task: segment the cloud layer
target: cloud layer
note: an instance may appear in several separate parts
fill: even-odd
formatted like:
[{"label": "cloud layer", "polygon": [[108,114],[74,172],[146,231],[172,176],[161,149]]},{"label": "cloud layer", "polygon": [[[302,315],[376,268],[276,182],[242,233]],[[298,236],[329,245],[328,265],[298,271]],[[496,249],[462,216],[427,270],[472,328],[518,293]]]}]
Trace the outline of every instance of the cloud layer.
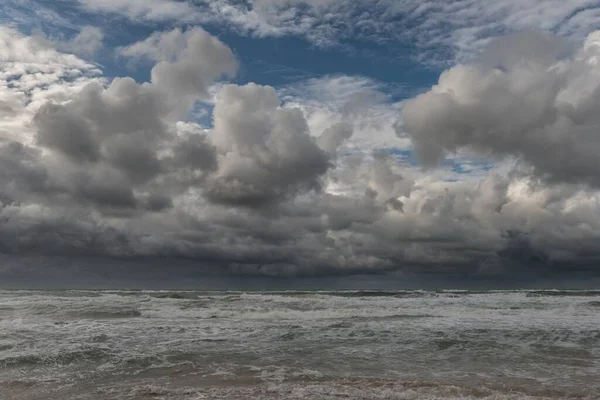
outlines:
[{"label": "cloud layer", "polygon": [[[591,34],[581,48],[536,33],[501,39],[474,63],[458,65],[441,74],[438,86],[405,103],[393,103],[370,79],[329,76],[278,89],[256,84],[225,84],[221,81],[235,75],[240,65],[232,50],[220,40],[198,27],[160,32],[119,49],[119,56],[133,62],[150,62],[152,66],[147,83],[128,77],[105,79],[97,66],[59,50],[47,39],[25,36],[7,27],[0,30],[0,249],[5,254],[115,257],[131,259],[192,260],[199,270],[215,268],[229,272],[281,276],[400,271],[478,276],[545,275],[587,269],[598,275],[600,213],[597,128],[598,34]],[[495,165],[478,174],[463,174],[481,155],[493,158]],[[208,128],[186,118],[199,107],[209,111],[213,124]],[[413,145],[429,170],[416,166],[409,148],[389,145]],[[471,161],[460,172],[447,164],[467,157]],[[394,125],[400,137],[392,138]]]},{"label": "cloud layer", "polygon": [[409,43],[416,47],[414,57],[425,63],[446,63],[450,61],[469,59],[485,48],[490,40],[501,35],[531,29],[554,33],[564,37],[583,38],[592,30],[600,28],[598,21],[600,10],[596,1],[590,0],[561,1],[511,0],[499,2],[494,0],[454,0],[450,1],[392,0],[375,1],[343,0],[252,0],[248,1],[220,0],[186,2],[167,0],[138,0],[126,2],[115,0],[76,0],[81,7],[92,12],[107,12],[123,15],[133,21],[146,22],[176,21],[217,24],[244,35],[263,37],[301,36],[320,47],[354,47],[350,42],[360,41],[391,46],[398,42]]}]

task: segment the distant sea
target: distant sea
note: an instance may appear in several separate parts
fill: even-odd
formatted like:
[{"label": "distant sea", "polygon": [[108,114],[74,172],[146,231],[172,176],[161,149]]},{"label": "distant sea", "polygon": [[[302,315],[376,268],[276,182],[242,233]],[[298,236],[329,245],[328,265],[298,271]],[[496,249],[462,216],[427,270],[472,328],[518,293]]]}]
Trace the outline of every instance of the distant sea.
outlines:
[{"label": "distant sea", "polygon": [[4,400],[53,399],[478,399],[600,399],[600,290],[454,291],[220,292],[173,291],[83,290],[42,291],[2,290],[0,294],[0,398]]}]

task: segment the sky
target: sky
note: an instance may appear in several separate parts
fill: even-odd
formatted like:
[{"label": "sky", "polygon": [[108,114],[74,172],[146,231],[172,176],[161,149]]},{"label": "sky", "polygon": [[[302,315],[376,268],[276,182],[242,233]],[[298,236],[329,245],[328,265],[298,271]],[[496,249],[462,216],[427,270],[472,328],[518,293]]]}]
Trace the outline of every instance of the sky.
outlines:
[{"label": "sky", "polygon": [[582,0],[189,0],[3,0],[0,6],[0,281],[2,286],[144,286],[261,287],[433,287],[481,285],[488,287],[598,285],[600,276],[600,1]]}]

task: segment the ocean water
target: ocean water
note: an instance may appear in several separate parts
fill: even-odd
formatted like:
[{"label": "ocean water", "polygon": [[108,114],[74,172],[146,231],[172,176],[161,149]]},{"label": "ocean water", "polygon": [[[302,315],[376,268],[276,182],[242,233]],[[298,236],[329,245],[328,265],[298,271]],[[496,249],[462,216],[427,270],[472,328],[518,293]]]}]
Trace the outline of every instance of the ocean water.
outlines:
[{"label": "ocean water", "polygon": [[477,292],[462,291],[334,292],[267,292],[65,291],[30,291],[0,290],[0,398],[4,400],[53,399],[471,399],[600,399],[600,291],[499,291]]}]

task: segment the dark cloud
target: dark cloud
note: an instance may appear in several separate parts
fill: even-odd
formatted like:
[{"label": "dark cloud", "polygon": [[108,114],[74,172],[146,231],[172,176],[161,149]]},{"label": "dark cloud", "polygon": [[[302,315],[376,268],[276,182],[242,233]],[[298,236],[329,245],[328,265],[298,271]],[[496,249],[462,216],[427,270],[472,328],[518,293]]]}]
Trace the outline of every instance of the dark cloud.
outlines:
[{"label": "dark cloud", "polygon": [[61,152],[77,161],[97,161],[100,157],[100,152],[99,143],[97,143],[86,120],[81,116],[76,113],[72,113],[67,107],[54,104],[45,104],[38,112],[34,119],[34,121],[38,128],[37,144],[54,149]]},{"label": "dark cloud", "polygon": [[178,166],[207,171],[216,169],[217,163],[216,151],[213,145],[206,140],[206,135],[195,133],[197,134],[192,134],[176,143],[172,149],[173,154],[172,158],[172,162]]},{"label": "dark cloud", "polygon": [[[494,53],[477,64],[455,67],[441,75],[438,87],[406,103],[403,124],[423,160],[433,163],[449,152],[475,150],[494,155],[499,165],[481,176],[453,174],[451,180],[445,167],[424,171],[411,165],[390,149],[364,149],[355,142],[356,130],[378,129],[376,124],[360,124],[362,100],[313,128],[297,97],[292,103],[282,105],[274,88],[254,84],[222,86],[215,92],[212,129],[180,121],[197,101],[210,101],[211,85],[238,67],[230,49],[201,29],[160,33],[120,51],[124,56],[148,58],[156,62],[150,82],[139,83],[130,78],[88,82],[28,107],[24,88],[2,108],[23,119],[15,140],[0,141],[0,249],[2,253],[125,260],[166,266],[180,262],[195,268],[241,275],[300,276],[387,273],[400,270],[415,273],[497,277],[526,274],[539,276],[584,267],[598,275],[600,228],[600,193],[589,185],[597,182],[596,131],[596,45],[592,34],[584,48],[569,55],[547,38],[524,36],[514,47],[507,38]],[[88,67],[57,52],[51,53],[40,51],[60,65]],[[520,159],[516,166],[505,161],[505,157]]]},{"label": "dark cloud", "polygon": [[132,208],[136,207],[136,199],[130,183],[120,172],[111,168],[103,167],[98,167],[89,171],[83,172],[79,172],[71,176],[69,190],[74,197],[89,201],[101,207]]},{"label": "dark cloud", "polygon": [[106,142],[105,147],[106,158],[108,162],[125,173],[132,182],[145,182],[154,177],[161,171],[161,164],[156,153],[156,149],[149,145],[144,140],[144,135],[134,135],[119,135],[112,138]]},{"label": "dark cloud", "polygon": [[2,189],[0,192],[0,201],[4,204],[8,204],[18,200],[22,200],[34,195],[45,195],[53,190],[46,168],[40,161],[40,151],[29,147],[17,142],[10,142],[6,143],[0,143],[0,186]]},{"label": "dark cloud", "polygon": [[[153,35],[144,42],[137,43],[122,51],[129,56],[150,56],[158,62],[152,70],[151,82],[139,84],[130,78],[115,78],[106,88],[95,82],[87,85],[68,102],[44,104],[33,117],[37,131],[37,145],[65,156],[69,160],[53,162],[53,177],[74,202],[85,201],[97,206],[104,211],[120,208],[160,210],[170,207],[171,201],[168,194],[149,194],[158,186],[166,184],[160,175],[187,169],[211,169],[216,167],[216,155],[213,147],[197,134],[184,138],[177,136],[173,125],[177,118],[191,106],[195,100],[206,97],[208,86],[223,75],[236,73],[237,63],[230,48],[198,27],[184,32],[179,30]],[[165,45],[178,45],[166,49]],[[171,57],[163,52],[172,52]]]},{"label": "dark cloud", "polygon": [[150,194],[143,199],[144,208],[149,211],[158,212],[163,211],[172,207],[173,206],[172,199],[166,195],[158,193],[159,194]]},{"label": "dark cloud", "polygon": [[316,145],[309,132],[307,123],[300,109],[281,109],[279,100],[274,89],[270,87],[259,86],[252,83],[244,86],[227,85],[218,93],[214,113],[214,128],[211,134],[211,138],[217,150],[219,167],[209,177],[206,183],[206,192],[209,199],[218,202],[240,205],[257,206],[295,195],[301,192],[320,188],[320,178],[329,168],[329,157]]},{"label": "dark cloud", "polygon": [[37,145],[55,152],[56,156],[65,155],[67,159],[54,159],[51,152],[44,157],[53,181],[76,202],[80,199],[102,207],[115,208],[137,208],[136,191],[143,190],[143,185],[158,175],[162,167],[157,153],[163,142],[171,136],[165,120],[170,110],[150,84],[139,85],[129,78],[117,78],[105,89],[94,83],[87,85],[69,102],[62,104],[46,104],[39,109],[34,117],[37,134]]}]

